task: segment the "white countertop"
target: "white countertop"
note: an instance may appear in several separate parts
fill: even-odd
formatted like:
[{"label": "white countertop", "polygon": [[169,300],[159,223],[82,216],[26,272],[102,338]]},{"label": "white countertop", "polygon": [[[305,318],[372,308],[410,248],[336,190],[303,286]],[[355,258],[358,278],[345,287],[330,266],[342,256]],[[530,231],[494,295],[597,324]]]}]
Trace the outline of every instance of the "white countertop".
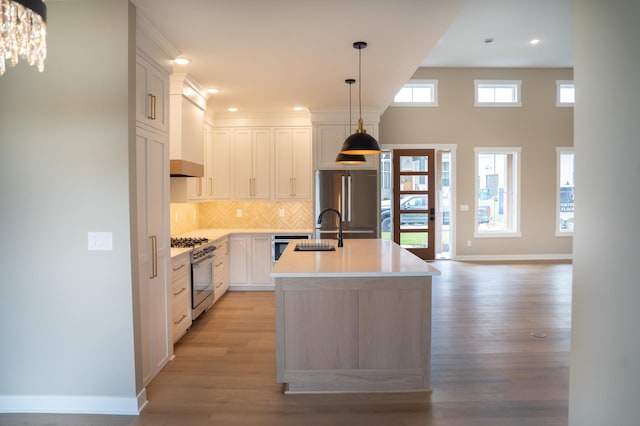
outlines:
[{"label": "white countertop", "polygon": [[[207,238],[212,241],[234,234],[250,234],[254,235],[263,234],[276,234],[281,235],[304,234],[314,235],[314,229],[306,228],[293,228],[295,229],[287,228],[286,229],[280,228],[228,228],[224,229],[218,228],[206,228],[192,231],[183,234],[172,236],[173,237],[202,237]],[[171,258],[175,257],[192,250],[191,248],[171,248]]]},{"label": "white countertop", "polygon": [[336,251],[295,251],[295,243],[289,245],[272,270],[272,277],[361,277],[400,276],[425,276],[440,275],[440,271],[402,247],[388,240],[374,239],[346,239],[342,248],[337,247],[337,241],[333,240],[320,240],[324,242],[330,242],[336,245]]}]

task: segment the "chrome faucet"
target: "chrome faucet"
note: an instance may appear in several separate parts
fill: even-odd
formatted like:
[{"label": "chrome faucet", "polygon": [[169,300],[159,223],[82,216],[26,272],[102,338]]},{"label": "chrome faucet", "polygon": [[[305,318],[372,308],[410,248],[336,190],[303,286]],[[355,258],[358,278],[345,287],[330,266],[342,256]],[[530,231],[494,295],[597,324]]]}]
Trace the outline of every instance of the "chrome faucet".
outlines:
[{"label": "chrome faucet", "polygon": [[332,211],[336,213],[338,215],[339,223],[338,245],[338,247],[343,247],[343,235],[342,218],[341,213],[337,210],[333,208],[326,208],[320,213],[318,217],[317,224],[321,224],[323,215],[328,211]]}]

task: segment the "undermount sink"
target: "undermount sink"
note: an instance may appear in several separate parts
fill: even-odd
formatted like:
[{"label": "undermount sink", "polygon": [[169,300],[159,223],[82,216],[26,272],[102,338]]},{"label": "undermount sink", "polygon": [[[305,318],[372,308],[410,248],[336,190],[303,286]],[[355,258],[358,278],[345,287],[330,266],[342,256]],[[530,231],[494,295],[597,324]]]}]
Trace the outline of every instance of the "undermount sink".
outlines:
[{"label": "undermount sink", "polygon": [[297,243],[295,247],[295,251],[335,251],[335,245],[329,242],[307,241],[309,242],[301,242]]}]

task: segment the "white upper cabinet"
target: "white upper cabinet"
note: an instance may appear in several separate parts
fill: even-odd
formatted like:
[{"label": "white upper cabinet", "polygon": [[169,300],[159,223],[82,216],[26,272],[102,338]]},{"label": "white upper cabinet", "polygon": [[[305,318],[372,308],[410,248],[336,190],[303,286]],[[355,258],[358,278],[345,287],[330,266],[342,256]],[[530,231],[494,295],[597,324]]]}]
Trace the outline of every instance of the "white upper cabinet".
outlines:
[{"label": "white upper cabinet", "polygon": [[275,165],[274,169],[275,187],[275,199],[312,199],[312,182],[311,133],[309,128],[276,128],[274,134]]},{"label": "white upper cabinet", "polygon": [[[314,126],[317,155],[317,169],[344,169],[345,167],[349,169],[378,169],[379,155],[365,155],[366,163],[362,165],[351,165],[347,166],[335,163],[335,160],[345,139],[356,130],[354,125],[351,130],[348,125],[340,124],[318,124]],[[366,132],[377,139],[377,125],[365,123],[364,128]]]},{"label": "white upper cabinet", "polygon": [[235,130],[234,135],[233,151],[235,199],[270,199],[272,182],[271,178],[272,154],[272,147],[271,128],[244,128]]},{"label": "white upper cabinet", "polygon": [[149,60],[142,51],[138,50],[136,57],[136,120],[140,123],[144,125],[163,132],[167,132],[168,128],[168,75]]},{"label": "white upper cabinet", "polygon": [[211,199],[218,200],[232,199],[231,149],[234,135],[233,129],[224,128],[210,128],[207,126],[206,140],[207,154],[207,162],[206,167],[209,171],[211,190]]}]

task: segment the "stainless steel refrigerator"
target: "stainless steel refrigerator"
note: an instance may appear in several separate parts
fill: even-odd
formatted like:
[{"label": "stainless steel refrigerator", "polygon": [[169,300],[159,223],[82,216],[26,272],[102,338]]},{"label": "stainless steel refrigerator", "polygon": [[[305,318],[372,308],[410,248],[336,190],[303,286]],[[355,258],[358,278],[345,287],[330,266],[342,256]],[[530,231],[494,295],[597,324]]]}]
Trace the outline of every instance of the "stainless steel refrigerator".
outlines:
[{"label": "stainless steel refrigerator", "polygon": [[338,234],[338,215],[330,211],[324,214],[321,224],[317,224],[319,214],[326,208],[336,209],[342,215],[343,239],[356,238],[379,238],[379,185],[378,172],[374,170],[317,170],[315,177],[315,239],[336,239]]}]

